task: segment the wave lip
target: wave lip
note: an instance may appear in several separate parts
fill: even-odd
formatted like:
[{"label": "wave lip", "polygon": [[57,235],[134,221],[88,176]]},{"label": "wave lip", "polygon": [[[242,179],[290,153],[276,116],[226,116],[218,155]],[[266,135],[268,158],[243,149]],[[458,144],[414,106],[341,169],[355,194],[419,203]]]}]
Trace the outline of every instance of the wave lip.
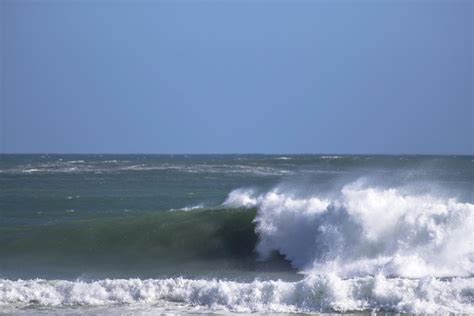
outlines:
[{"label": "wave lip", "polygon": [[416,313],[437,313],[441,312],[468,313],[474,312],[474,279],[455,278],[445,281],[434,278],[412,280],[396,278],[392,279],[381,276],[345,279],[329,274],[310,276],[299,282],[269,281],[255,281],[250,283],[216,280],[194,280],[179,278],[156,280],[125,279],[103,280],[90,282],[57,280],[53,281],[41,280],[0,280],[0,306],[6,307],[11,306],[23,307],[28,306],[101,306],[139,304],[158,306],[164,301],[204,307],[210,310],[224,310],[238,312],[327,312],[364,311],[368,310]]}]

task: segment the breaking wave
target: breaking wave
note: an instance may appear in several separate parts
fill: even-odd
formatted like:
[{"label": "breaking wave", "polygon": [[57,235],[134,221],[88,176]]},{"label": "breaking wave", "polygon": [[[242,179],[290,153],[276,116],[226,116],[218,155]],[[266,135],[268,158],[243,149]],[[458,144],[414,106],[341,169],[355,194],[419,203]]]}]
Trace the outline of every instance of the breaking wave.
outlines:
[{"label": "breaking wave", "polygon": [[472,203],[433,193],[411,193],[404,188],[371,186],[358,181],[327,194],[300,191],[281,186],[264,193],[249,189],[238,189],[231,192],[222,206],[212,209],[188,208],[181,212],[167,212],[121,221],[85,222],[78,228],[58,231],[54,229],[36,234],[23,234],[27,240],[12,239],[3,249],[10,251],[30,249],[62,253],[87,250],[89,257],[102,256],[107,252],[125,254],[138,261],[141,255],[160,260],[174,256],[181,260],[190,260],[196,256],[209,257],[227,256],[239,259],[246,257],[265,261],[276,253],[280,254],[305,276],[301,281],[263,280],[240,282],[227,280],[174,278],[162,279],[110,279],[94,281],[36,280],[0,280],[0,306],[106,306],[120,304],[135,304],[160,305],[163,301],[202,307],[206,309],[242,312],[265,312],[388,311],[414,313],[474,313],[474,207]]},{"label": "breaking wave", "polygon": [[418,278],[429,276],[439,277],[472,276],[474,272],[474,204],[458,202],[455,198],[445,198],[428,194],[411,195],[396,188],[367,187],[357,182],[345,186],[335,195],[324,197],[313,195],[301,197],[297,193],[278,188],[263,194],[256,194],[253,190],[239,189],[231,192],[224,204],[229,207],[257,207],[258,211],[255,219],[256,229],[259,239],[257,250],[262,259],[267,258],[272,252],[277,251],[283,255],[296,267],[307,273],[335,273],[344,277],[360,276],[381,274],[387,276]]}]

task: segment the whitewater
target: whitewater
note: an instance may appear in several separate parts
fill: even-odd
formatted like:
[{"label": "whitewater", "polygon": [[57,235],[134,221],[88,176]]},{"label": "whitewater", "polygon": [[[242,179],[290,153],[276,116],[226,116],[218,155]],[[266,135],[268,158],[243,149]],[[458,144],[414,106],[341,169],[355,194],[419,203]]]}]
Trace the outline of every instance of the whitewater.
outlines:
[{"label": "whitewater", "polygon": [[[161,213],[116,219],[86,219],[75,229],[79,232],[96,229],[95,237],[72,233],[70,228],[62,230],[53,225],[50,232],[44,229],[23,231],[21,244],[10,240],[3,247],[10,256],[20,245],[24,252],[34,248],[49,256],[67,253],[73,244],[84,244],[75,251],[87,248],[91,255],[115,252],[115,240],[119,241],[122,255],[139,259],[136,254],[141,253],[157,265],[166,258],[174,258],[173,264],[198,258],[211,265],[212,260],[226,256],[228,262],[256,261],[249,266],[266,264],[282,258],[292,269],[272,277],[260,276],[243,278],[198,272],[188,276],[176,274],[153,277],[91,277],[79,274],[77,278],[38,277],[25,279],[8,277],[0,278],[0,311],[6,314],[41,310],[54,313],[67,311],[131,313],[188,313],[257,312],[261,313],[380,312],[434,314],[457,313],[474,313],[474,206],[471,193],[472,182],[468,176],[462,195],[442,182],[423,179],[404,181],[391,181],[374,176],[336,176],[329,186],[309,185],[307,177],[300,181],[288,177],[289,171],[281,177],[256,186],[254,181],[235,180],[238,169],[247,175],[251,166],[238,166],[233,173],[226,167],[219,166],[207,174],[223,172],[241,185],[228,191],[219,203],[199,197],[187,200],[183,206],[174,205]],[[272,171],[271,175],[258,172],[255,177],[271,177],[295,161],[298,157],[283,159],[277,157],[272,161],[258,166]],[[66,195],[65,205],[86,196],[87,191]],[[314,164],[340,164],[346,157],[331,160],[321,156]],[[173,167],[172,172],[183,174],[194,168],[199,171],[201,166],[187,165],[182,168]],[[57,247],[49,245],[60,237],[67,241]],[[176,245],[169,242],[167,235],[173,235],[178,241]],[[81,216],[80,207],[75,207],[78,211],[63,216]],[[114,223],[118,231],[103,231]],[[292,274],[294,270],[298,278],[277,277]],[[207,244],[203,249],[195,249],[198,244]],[[120,234],[126,234],[128,239],[119,240]],[[170,172],[157,167],[155,172]],[[292,173],[301,174],[300,170],[290,169]],[[155,247],[155,253],[143,251]],[[182,231],[193,230],[188,236]],[[82,158],[77,164],[87,163]],[[305,175],[308,167],[305,159]],[[75,195],[78,199],[66,199]]]},{"label": "whitewater", "polygon": [[356,182],[343,187],[338,198],[332,199],[315,196],[301,198],[277,188],[263,195],[256,195],[250,190],[238,190],[231,192],[224,204],[235,207],[258,207],[256,230],[260,238],[257,250],[263,260],[274,251],[281,253],[297,267],[309,274],[309,271],[337,273],[343,277],[348,277],[381,274],[385,276],[416,278],[428,276],[444,277],[459,276],[470,276],[474,274],[474,205],[469,203],[461,203],[452,198],[442,198],[430,195],[410,195],[401,193],[395,188],[382,189],[371,187],[364,187]]},{"label": "whitewater", "polygon": [[1,282],[1,296],[2,306],[32,304],[51,307],[62,306],[89,306],[127,304],[136,304],[159,305],[166,301],[201,307],[206,311],[262,312],[351,312],[369,310],[414,313],[473,313],[473,279],[455,278],[448,280],[441,280],[431,277],[416,280],[397,278],[387,278],[381,275],[343,279],[333,274],[310,275],[300,282],[266,281],[256,281],[249,283],[240,283],[232,281],[214,280],[192,280],[180,278],[155,280],[122,279],[89,282],[75,281],[48,281],[44,280],[12,281],[5,280]]}]

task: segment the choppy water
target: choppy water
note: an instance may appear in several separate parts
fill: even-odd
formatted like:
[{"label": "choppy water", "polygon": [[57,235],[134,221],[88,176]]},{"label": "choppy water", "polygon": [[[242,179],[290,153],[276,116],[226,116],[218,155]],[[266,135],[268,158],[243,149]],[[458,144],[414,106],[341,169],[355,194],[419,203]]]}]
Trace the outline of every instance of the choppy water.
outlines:
[{"label": "choppy water", "polygon": [[5,313],[135,313],[142,314],[168,312],[184,313],[233,312],[361,312],[369,311],[423,313],[450,312],[474,313],[474,157],[396,156],[235,155],[1,155],[0,160],[0,309]]}]

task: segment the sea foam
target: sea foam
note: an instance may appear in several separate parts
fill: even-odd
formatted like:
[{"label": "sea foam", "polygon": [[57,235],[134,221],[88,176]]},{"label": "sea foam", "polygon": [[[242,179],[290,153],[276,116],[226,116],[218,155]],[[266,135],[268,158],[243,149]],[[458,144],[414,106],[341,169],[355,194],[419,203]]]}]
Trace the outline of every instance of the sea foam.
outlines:
[{"label": "sea foam", "polygon": [[20,280],[16,281],[0,280],[0,306],[21,308],[23,306],[78,306],[109,306],[139,304],[158,307],[166,302],[172,302],[201,307],[210,310],[224,310],[238,312],[308,312],[377,310],[416,313],[431,313],[450,312],[474,313],[474,283],[472,279],[458,278],[443,280],[432,278],[415,279],[387,278],[381,275],[344,279],[332,274],[309,276],[299,282],[269,281],[257,281],[246,283],[218,280],[194,280],[179,278],[155,280],[126,279],[106,280],[92,282],[72,281]]},{"label": "sea foam", "polygon": [[453,198],[447,198],[426,194],[409,194],[398,188],[384,188],[364,186],[357,182],[345,186],[336,194],[331,197],[322,197],[315,194],[302,196],[278,187],[266,193],[258,194],[251,190],[239,189],[230,193],[223,205],[235,207],[257,207],[256,228],[259,238],[257,250],[263,260],[276,251],[283,255],[297,268],[308,274],[313,273],[335,273],[342,277],[349,277],[381,274],[390,277],[398,277],[419,278],[428,276],[439,277],[474,276],[474,205],[470,203],[462,203]]}]

